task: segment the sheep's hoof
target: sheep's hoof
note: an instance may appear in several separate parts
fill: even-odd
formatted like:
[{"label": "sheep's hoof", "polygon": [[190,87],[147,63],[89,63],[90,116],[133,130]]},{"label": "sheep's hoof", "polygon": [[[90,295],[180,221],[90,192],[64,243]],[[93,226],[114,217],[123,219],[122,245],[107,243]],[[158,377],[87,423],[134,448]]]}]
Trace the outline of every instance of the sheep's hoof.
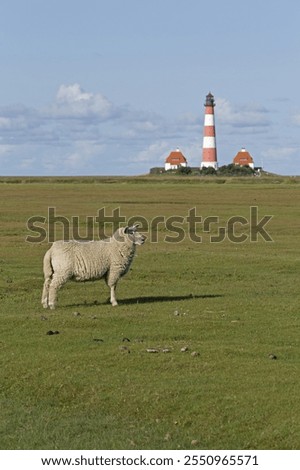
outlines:
[{"label": "sheep's hoof", "polygon": [[114,307],[118,305],[119,304],[115,301],[110,303],[112,304],[113,308]]},{"label": "sheep's hoof", "polygon": [[55,305],[53,304],[49,304],[49,308],[52,310],[56,309],[55,308]]}]

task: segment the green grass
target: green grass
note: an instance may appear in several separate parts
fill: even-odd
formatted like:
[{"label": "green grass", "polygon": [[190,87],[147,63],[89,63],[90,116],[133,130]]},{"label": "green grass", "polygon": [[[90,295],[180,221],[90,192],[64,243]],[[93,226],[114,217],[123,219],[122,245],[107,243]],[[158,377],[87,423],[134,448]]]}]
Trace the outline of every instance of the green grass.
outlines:
[{"label": "green grass", "polygon": [[[195,179],[144,178],[68,181],[48,180],[3,182],[0,186],[1,207],[0,278],[1,321],[0,334],[0,449],[191,449],[195,440],[200,449],[298,449],[300,436],[299,266],[299,226],[300,188],[298,181],[282,180],[226,180],[221,185],[214,179],[207,184]],[[114,308],[107,304],[108,291],[103,281],[82,284],[69,283],[60,292],[56,311],[45,311],[40,304],[42,285],[42,259],[49,243],[27,244],[24,238],[30,234],[26,226],[27,219],[34,215],[47,216],[48,207],[55,207],[58,215],[80,216],[80,230],[84,233],[86,216],[96,216],[98,209],[105,206],[108,216],[117,206],[127,218],[140,215],[150,221],[157,216],[186,216],[190,208],[195,207],[202,217],[219,216],[219,225],[211,225],[212,233],[202,233],[201,223],[197,227],[197,234],[203,236],[203,243],[193,243],[188,235],[178,244],[165,242],[166,228],[159,224],[158,243],[151,243],[151,233],[144,247],[138,247],[138,255],[129,274],[119,283],[117,295],[120,305]],[[268,244],[259,236],[257,242],[236,244],[226,240],[221,243],[209,243],[210,236],[232,216],[249,217],[249,206],[258,206],[259,216],[274,215],[266,227],[273,240]],[[249,233],[250,226],[236,227],[236,234]],[[158,348],[160,353],[148,353],[146,348]],[[60,334],[48,336],[48,330],[58,330]],[[171,349],[169,353],[162,353],[163,348]],[[269,359],[270,354],[276,355],[276,360]],[[57,237],[62,232],[57,224]],[[188,346],[188,352],[179,351]]]}]

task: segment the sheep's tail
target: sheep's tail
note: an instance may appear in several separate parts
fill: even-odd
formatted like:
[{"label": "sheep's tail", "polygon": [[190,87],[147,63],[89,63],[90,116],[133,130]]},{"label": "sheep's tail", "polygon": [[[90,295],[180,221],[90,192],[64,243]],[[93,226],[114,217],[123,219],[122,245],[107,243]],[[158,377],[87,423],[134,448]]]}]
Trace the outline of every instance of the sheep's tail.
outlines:
[{"label": "sheep's tail", "polygon": [[44,276],[45,280],[50,279],[51,279],[54,271],[52,266],[51,259],[51,250],[48,250],[45,255],[44,257],[43,264],[43,268]]}]

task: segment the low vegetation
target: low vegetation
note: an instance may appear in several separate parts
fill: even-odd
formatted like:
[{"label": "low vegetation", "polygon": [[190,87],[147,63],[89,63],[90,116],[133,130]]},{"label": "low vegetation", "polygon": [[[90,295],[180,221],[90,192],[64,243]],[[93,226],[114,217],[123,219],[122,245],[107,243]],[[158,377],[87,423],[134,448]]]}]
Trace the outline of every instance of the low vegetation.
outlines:
[{"label": "low vegetation", "polygon": [[216,170],[215,168],[211,167],[196,168],[187,166],[181,166],[177,169],[169,170],[165,171],[164,167],[157,167],[151,168],[150,173],[152,175],[177,175],[188,176],[186,175],[195,176],[200,176],[204,177],[211,176],[224,176],[228,177],[235,176],[233,177],[242,176],[260,176],[260,173],[256,171],[247,165],[241,166],[233,164],[228,164],[220,167]]},{"label": "low vegetation", "polygon": [[[0,341],[1,356],[0,381],[0,442],[3,449],[298,449],[300,436],[299,414],[300,410],[299,281],[299,218],[300,188],[298,178],[241,178],[208,178],[148,176],[139,178],[25,179],[10,181],[1,178],[0,273],[1,318]],[[99,225],[95,218],[102,207],[113,222],[117,212],[128,219],[143,217],[148,221],[146,244],[139,250],[131,271],[118,285],[118,307],[112,308],[107,302],[107,290],[103,281],[67,284],[60,292],[56,311],[44,310],[40,302],[43,284],[42,259],[49,246],[47,239],[34,243],[25,242],[26,237],[37,235],[26,226],[28,219],[38,215],[47,233],[48,207],[55,207],[56,214],[72,220],[77,215],[82,238],[87,230],[87,215],[97,238]],[[273,241],[266,241],[260,232],[255,241],[251,241],[251,232],[266,215],[273,216],[264,227]],[[57,218],[54,235],[61,239],[63,225]],[[200,218],[188,223],[187,217],[193,207]],[[257,220],[250,220],[251,206],[258,207]],[[113,223],[107,222],[106,234],[111,235]]]}]

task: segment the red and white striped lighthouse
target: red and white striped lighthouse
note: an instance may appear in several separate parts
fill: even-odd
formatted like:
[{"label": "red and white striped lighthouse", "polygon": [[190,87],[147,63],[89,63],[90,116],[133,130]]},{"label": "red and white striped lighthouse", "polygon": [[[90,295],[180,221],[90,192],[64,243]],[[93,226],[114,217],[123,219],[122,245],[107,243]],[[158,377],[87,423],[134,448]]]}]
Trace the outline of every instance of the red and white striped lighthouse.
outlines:
[{"label": "red and white striped lighthouse", "polygon": [[214,96],[210,93],[206,96],[205,109],[204,126],[203,149],[201,167],[201,169],[205,167],[211,167],[217,170],[218,166],[217,160],[216,139],[215,127],[214,114],[214,105],[215,107]]}]

